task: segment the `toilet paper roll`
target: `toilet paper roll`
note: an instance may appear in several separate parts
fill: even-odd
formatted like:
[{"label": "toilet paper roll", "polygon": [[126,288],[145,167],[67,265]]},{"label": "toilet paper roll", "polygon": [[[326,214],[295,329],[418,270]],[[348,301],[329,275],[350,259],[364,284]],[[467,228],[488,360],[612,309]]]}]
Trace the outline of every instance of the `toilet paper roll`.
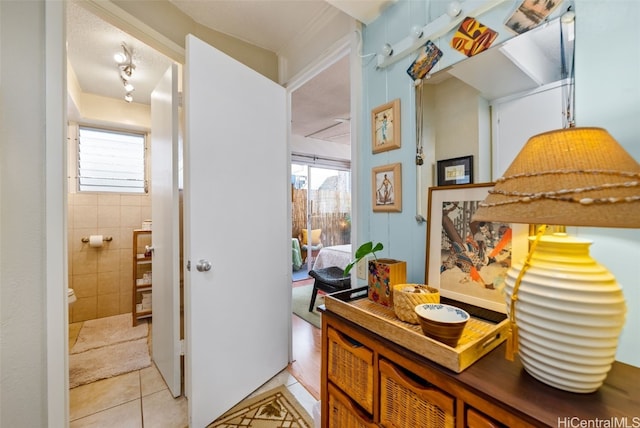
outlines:
[{"label": "toilet paper roll", "polygon": [[91,247],[98,248],[103,246],[103,236],[101,235],[90,235],[89,240],[89,246]]}]

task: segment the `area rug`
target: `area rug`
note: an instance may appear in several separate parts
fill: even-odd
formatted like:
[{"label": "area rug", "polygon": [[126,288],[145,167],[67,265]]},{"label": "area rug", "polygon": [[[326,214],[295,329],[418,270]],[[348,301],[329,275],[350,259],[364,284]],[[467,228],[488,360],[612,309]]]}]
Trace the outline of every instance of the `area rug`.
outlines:
[{"label": "area rug", "polygon": [[72,388],[82,385],[149,367],[151,363],[148,344],[146,338],[136,340],[123,342],[94,349],[79,353],[69,355],[69,387]]},{"label": "area rug", "polygon": [[77,339],[70,352],[72,354],[78,353],[106,346],[147,337],[149,329],[145,319],[135,327],[132,327],[132,315],[129,313],[108,317],[85,321],[82,326]]},{"label": "area rug", "polygon": [[69,359],[69,384],[71,388],[144,368],[151,366],[151,360],[149,352],[148,335],[149,329],[146,320],[133,328],[131,314],[123,314],[115,316],[86,321],[82,325],[77,339],[70,352]]},{"label": "area rug", "polygon": [[294,314],[317,327],[317,328],[321,328],[321,313],[318,311],[317,307],[324,304],[324,296],[319,293],[316,299],[314,311],[310,312],[308,310],[312,292],[313,284],[309,284],[307,285],[292,287],[292,310]]},{"label": "area rug", "polygon": [[254,397],[244,400],[208,426],[208,428],[223,427],[233,428],[237,427],[272,428],[288,427],[293,428],[313,428],[313,422],[310,416],[284,385],[278,387]]}]

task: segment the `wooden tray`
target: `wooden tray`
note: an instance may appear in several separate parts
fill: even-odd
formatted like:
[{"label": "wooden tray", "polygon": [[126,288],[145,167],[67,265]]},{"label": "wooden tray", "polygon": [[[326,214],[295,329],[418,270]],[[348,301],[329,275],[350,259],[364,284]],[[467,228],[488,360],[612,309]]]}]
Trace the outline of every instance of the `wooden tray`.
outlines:
[{"label": "wooden tray", "polygon": [[362,287],[332,294],[325,296],[325,309],[341,316],[367,329],[384,338],[433,361],[455,372],[459,373],[496,347],[507,338],[508,330],[508,318],[503,314],[444,298],[441,299],[442,303],[448,303],[462,308],[468,312],[471,316],[456,347],[453,348],[424,335],[419,325],[415,325],[399,320],[392,309],[373,302],[367,298],[367,287]]}]

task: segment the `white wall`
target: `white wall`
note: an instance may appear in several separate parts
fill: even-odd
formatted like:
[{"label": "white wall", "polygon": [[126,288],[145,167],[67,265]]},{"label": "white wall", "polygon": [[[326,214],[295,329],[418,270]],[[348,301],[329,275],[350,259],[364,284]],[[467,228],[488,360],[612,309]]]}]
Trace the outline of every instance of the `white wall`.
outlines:
[{"label": "white wall", "polygon": [[[64,338],[53,334],[48,338],[48,327],[63,334],[63,310],[52,314],[47,304],[47,292],[62,308],[63,294],[61,272],[51,276],[57,267],[47,263],[58,257],[57,269],[63,269],[65,243],[62,234],[64,176],[61,169],[55,184],[48,173],[64,164],[64,137],[61,131],[58,141],[47,141],[47,97],[53,100],[64,87],[58,79],[57,87],[47,94],[45,67],[45,49],[50,41],[62,45],[61,40],[47,40],[44,24],[47,8],[56,8],[63,3],[39,1],[1,1],[0,6],[0,74],[2,81],[0,96],[0,134],[1,138],[0,199],[2,205],[0,213],[0,330],[0,427],[48,427],[48,412],[58,412],[58,420],[65,417],[65,391],[57,391],[57,402],[47,402],[48,382],[58,374],[57,381],[66,378],[63,360]],[[63,127],[63,107],[58,105],[56,118],[59,128]],[[50,187],[57,187],[59,200],[49,199],[56,192],[50,192]],[[57,224],[60,233],[49,233],[52,222]],[[52,354],[60,355],[56,365],[52,364]],[[62,52],[48,52],[48,54],[63,58]],[[52,208],[47,218],[47,207]]]}]

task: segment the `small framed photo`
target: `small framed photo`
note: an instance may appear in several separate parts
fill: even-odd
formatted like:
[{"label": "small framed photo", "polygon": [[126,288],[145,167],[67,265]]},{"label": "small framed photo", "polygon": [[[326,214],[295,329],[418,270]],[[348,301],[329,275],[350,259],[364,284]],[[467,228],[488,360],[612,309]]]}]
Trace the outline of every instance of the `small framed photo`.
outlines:
[{"label": "small framed photo", "polygon": [[401,148],[401,141],[400,104],[400,99],[396,99],[392,101],[377,107],[373,109],[371,114],[372,134],[372,150],[373,154],[395,149]]},{"label": "small framed photo", "polygon": [[401,162],[372,168],[372,206],[374,212],[402,212],[402,181]]},{"label": "small framed photo", "polygon": [[473,155],[437,161],[437,185],[440,186],[452,185],[469,184],[473,184]]},{"label": "small framed photo", "polygon": [[490,183],[463,185],[430,187],[428,191],[428,209],[425,283],[440,290],[441,296],[445,297],[502,313],[506,313],[506,303],[504,289],[506,274],[513,260],[520,261],[526,257],[528,247],[529,225],[494,222],[481,222],[472,220],[479,203],[487,197],[494,184]]}]

